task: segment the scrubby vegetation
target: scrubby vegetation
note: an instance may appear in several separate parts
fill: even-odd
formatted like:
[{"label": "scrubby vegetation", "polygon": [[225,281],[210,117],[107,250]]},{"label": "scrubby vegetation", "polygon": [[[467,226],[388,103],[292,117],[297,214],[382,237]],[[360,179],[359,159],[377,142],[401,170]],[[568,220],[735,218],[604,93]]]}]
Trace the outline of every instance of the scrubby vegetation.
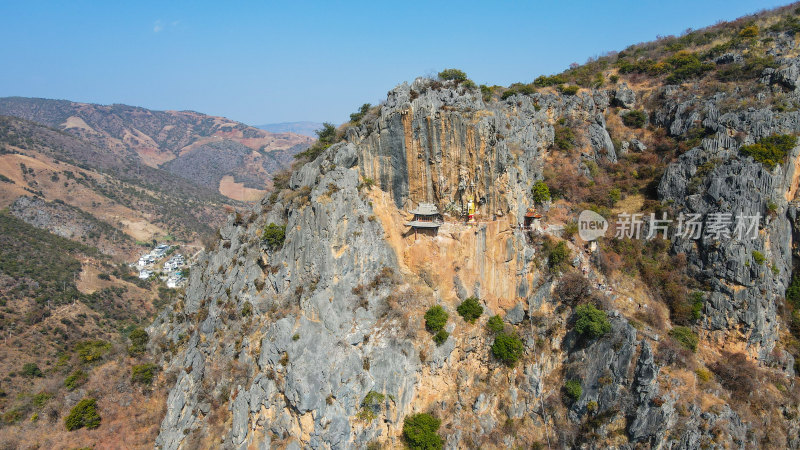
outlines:
[{"label": "scrubby vegetation", "polygon": [[564,385],[564,392],[569,400],[573,402],[579,399],[582,393],[582,388],[580,380],[568,380]]},{"label": "scrubby vegetation", "polygon": [[448,81],[452,81],[461,82],[468,80],[466,73],[458,69],[446,69],[438,73],[438,78],[442,80]]},{"label": "scrubby vegetation", "polygon": [[632,128],[640,128],[644,126],[647,120],[647,114],[640,110],[632,110],[627,112],[626,112],[621,115],[622,120],[625,125]]},{"label": "scrubby vegetation", "polygon": [[578,306],[575,310],[575,331],[582,336],[589,339],[595,339],[600,337],[607,333],[611,330],[611,325],[605,312],[598,309],[591,303],[587,303]]},{"label": "scrubby vegetation", "polygon": [[693,332],[690,328],[682,326],[676,326],[669,332],[670,336],[677,340],[681,345],[692,352],[696,352],[699,340],[697,334]]},{"label": "scrubby vegetation", "polygon": [[579,90],[579,86],[573,85],[560,85],[558,91],[565,95],[573,96],[571,95],[576,95]]},{"label": "scrubby vegetation", "polygon": [[498,315],[493,315],[487,322],[487,327],[491,332],[496,333],[501,333],[504,329],[504,323],[502,318]]},{"label": "scrubby vegetation", "polygon": [[359,109],[356,113],[350,114],[350,122],[355,125],[359,124],[362,119],[364,118],[371,108],[371,104],[365,102]]},{"label": "scrubby vegetation", "polygon": [[143,354],[146,350],[146,346],[149,340],[149,336],[145,330],[141,328],[135,328],[129,335],[130,344],[128,348],[129,354],[133,356],[139,355]]},{"label": "scrubby vegetation", "polygon": [[[425,319],[426,329],[430,332],[436,334],[443,330],[448,318],[447,312],[439,305],[435,305],[428,309],[424,317]],[[446,335],[444,339],[446,340]]]},{"label": "scrubby vegetation", "polygon": [[434,450],[443,448],[443,440],[437,433],[442,421],[425,412],[408,416],[404,419],[403,430],[403,438],[410,449],[415,450]]},{"label": "scrubby vegetation", "polygon": [[262,240],[270,250],[276,250],[281,248],[285,240],[286,226],[284,225],[278,225],[274,223],[270,223],[263,229]]},{"label": "scrubby vegetation", "polygon": [[570,150],[576,146],[577,142],[577,138],[574,132],[570,126],[568,126],[565,119],[561,117],[554,126],[554,146],[559,149],[565,151]]},{"label": "scrubby vegetation", "polygon": [[535,88],[532,84],[516,83],[509,86],[501,95],[501,99],[505,100],[514,95],[530,95],[536,92]]},{"label": "scrubby vegetation", "polygon": [[85,384],[88,380],[88,375],[82,369],[77,369],[68,376],[64,381],[64,385],[67,390],[71,391]]},{"label": "scrubby vegetation", "polygon": [[531,189],[532,194],[534,202],[541,204],[547,202],[551,200],[551,195],[549,189],[547,185],[544,181],[539,180],[534,183]]},{"label": "scrubby vegetation", "polygon": [[21,372],[22,376],[28,378],[43,377],[43,373],[36,363],[25,363],[22,368]]},{"label": "scrubby vegetation", "polygon": [[571,271],[562,276],[554,292],[557,298],[563,303],[572,306],[576,306],[590,296],[591,292],[591,286],[588,280],[580,273],[575,271]]},{"label": "scrubby vegetation", "polygon": [[433,337],[433,339],[437,346],[444,344],[447,340],[449,336],[449,333],[443,329],[437,332]]},{"label": "scrubby vegetation", "polygon": [[784,162],[788,153],[796,145],[796,137],[791,135],[773,135],[758,140],[755,144],[742,146],[739,151],[744,155],[752,157],[755,161],[760,163],[769,168],[773,167]]},{"label": "scrubby vegetation", "polygon": [[557,272],[564,269],[568,265],[571,254],[569,249],[564,241],[559,241],[556,243],[550,240],[546,240],[544,246],[543,251],[547,256],[547,262],[549,269],[553,272]]},{"label": "scrubby vegetation", "polygon": [[86,340],[75,345],[75,350],[80,360],[84,363],[93,363],[98,361],[107,353],[111,350],[111,343],[101,340]]},{"label": "scrubby vegetation", "polygon": [[73,431],[81,428],[92,429],[98,428],[101,422],[101,418],[97,410],[97,404],[95,398],[84,398],[74,407],[72,409],[64,421],[65,426],[68,431]]},{"label": "scrubby vegetation", "polygon": [[476,297],[469,297],[462,302],[457,308],[458,314],[466,321],[470,323],[474,323],[483,313],[483,308]]},{"label": "scrubby vegetation", "polygon": [[158,368],[155,364],[143,364],[133,366],[131,373],[131,383],[133,384],[152,385],[156,372]]},{"label": "scrubby vegetation", "polygon": [[339,139],[336,128],[332,123],[325,122],[322,129],[316,131],[318,139],[314,144],[307,149],[295,155],[295,158],[300,160],[313,161],[328,148],[335,143]]},{"label": "scrubby vegetation", "polygon": [[508,334],[500,332],[497,335],[491,349],[493,356],[507,365],[513,366],[520,357],[522,356],[524,349],[522,342],[516,335]]},{"label": "scrubby vegetation", "polygon": [[607,274],[617,270],[640,276],[655,297],[663,302],[669,307],[671,320],[679,325],[687,325],[697,318],[703,304],[698,305],[697,298],[689,295],[689,289],[698,287],[698,281],[686,275],[686,255],[670,255],[667,247],[669,242],[659,238],[646,241],[634,239],[610,239],[602,243],[600,257],[600,266]]}]

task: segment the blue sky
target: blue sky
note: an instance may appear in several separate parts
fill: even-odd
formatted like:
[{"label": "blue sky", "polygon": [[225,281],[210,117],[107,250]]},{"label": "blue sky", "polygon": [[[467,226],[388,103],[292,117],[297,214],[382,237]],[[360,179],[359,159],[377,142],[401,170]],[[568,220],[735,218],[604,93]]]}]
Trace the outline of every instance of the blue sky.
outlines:
[{"label": "blue sky", "polygon": [[565,70],[570,64],[661,35],[679,34],[687,28],[698,28],[782,4],[786,2],[724,0],[622,1],[460,2],[322,2],[296,1],[281,3],[233,1],[220,2],[190,1],[0,1],[0,96],[32,96],[108,104],[123,103],[155,109],[189,109],[224,116],[251,124],[301,120],[343,122],[362,102],[378,103],[394,85],[449,67],[459,67],[478,83],[506,85]]}]

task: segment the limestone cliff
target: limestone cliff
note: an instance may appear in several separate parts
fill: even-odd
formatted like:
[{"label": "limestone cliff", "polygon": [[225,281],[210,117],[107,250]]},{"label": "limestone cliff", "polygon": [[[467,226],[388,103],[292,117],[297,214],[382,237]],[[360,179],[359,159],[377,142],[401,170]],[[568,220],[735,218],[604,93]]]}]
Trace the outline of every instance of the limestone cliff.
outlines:
[{"label": "limestone cliff", "polygon": [[[463,83],[422,79],[394,88],[372,117],[346,129],[342,140],[293,172],[286,189],[264,201],[250,217],[234,216],[220,230],[220,242],[193,267],[185,296],[150,327],[153,347],[163,349],[166,372],[176,376],[156,446],[168,449],[207,446],[234,448],[360,448],[368,445],[400,447],[403,419],[415,412],[431,412],[443,421],[439,432],[447,448],[536,446],[603,448],[799,447],[794,364],[782,299],[791,280],[800,148],[794,146],[774,168],[741,153],[742,147],[769,136],[800,133],[800,113],[790,108],[781,111],[756,102],[779,94],[784,101],[799,103],[794,37],[774,31],[768,45],[778,64],[749,85],[758,107],[739,108],[742,91],[706,93],[700,85],[658,85],[634,77],[608,86],[569,91],[546,88],[499,97]],[[595,194],[608,179],[628,186],[622,203],[611,202],[615,212],[727,213],[764,216],[754,240],[732,236],[723,240],[674,236],[658,245],[674,263],[676,280],[657,276],[659,255],[622,253],[623,243],[604,243],[596,254],[568,231],[573,214],[586,206],[610,214]],[[547,205],[542,232],[519,229],[524,212],[534,204],[530,186],[544,178],[564,191],[560,200]],[[513,366],[497,360],[489,349],[495,336],[485,328],[488,316],[503,316],[505,331],[521,337],[524,353]],[[406,228],[407,210],[421,202],[434,202],[447,219],[435,236],[416,236]],[[595,303],[608,316],[608,328],[589,336],[576,325],[578,304]],[[434,304],[449,312],[444,343],[437,345],[426,330],[423,315]],[[690,318],[670,298],[689,295],[669,282],[690,284],[702,300]],[[487,313],[471,324],[455,313],[460,302],[471,296],[479,298]],[[278,246],[261,239],[267,224],[285,225],[285,240]],[[478,204],[477,223],[468,225],[462,218],[470,198]],[[562,264],[553,263],[553,246],[562,241],[570,257]],[[622,126],[632,111],[644,111],[641,125]],[[637,264],[610,264],[615,248]],[[743,378],[727,369],[728,360],[738,362]],[[577,381],[581,389],[567,389],[566,381]],[[565,139],[572,147],[559,152]]]}]

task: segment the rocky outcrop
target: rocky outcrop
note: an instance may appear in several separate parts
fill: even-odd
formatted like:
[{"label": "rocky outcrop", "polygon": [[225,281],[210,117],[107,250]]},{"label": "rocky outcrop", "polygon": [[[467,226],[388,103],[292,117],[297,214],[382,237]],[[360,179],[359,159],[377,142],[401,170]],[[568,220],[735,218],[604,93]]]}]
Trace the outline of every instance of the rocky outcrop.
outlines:
[{"label": "rocky outcrop", "polygon": [[[362,447],[374,442],[397,446],[404,416],[428,410],[447,420],[442,433],[448,447],[532,445],[553,438],[566,448],[599,436],[607,446],[638,446],[693,448],[707,444],[722,429],[726,445],[753,446],[752,427],[733,407],[701,408],[684,393],[663,386],[684,386],[694,372],[661,366],[657,356],[663,340],[672,338],[641,324],[642,305],[608,291],[592,257],[572,242],[566,244],[591,282],[592,300],[607,307],[612,330],[601,338],[587,342],[574,333],[569,310],[553,292],[560,275],[541,254],[543,235],[556,239],[561,227],[530,234],[516,226],[531,203],[530,186],[542,177],[559,119],[567,119],[578,135],[576,160],[588,169],[590,162],[610,164],[620,160],[608,129],[620,120],[613,103],[625,108],[658,103],[650,121],[675,136],[704,137],[668,167],[658,185],[659,200],[678,214],[762,216],[753,238],[736,237],[732,225],[726,238],[672,236],[670,252],[685,254],[689,270],[707,294],[699,330],[703,343],[736,343],[758,361],[769,362],[779,337],[778,305],[791,276],[791,199],[798,184],[793,163],[770,169],[738,154],[739,146],[778,132],[799,132],[797,112],[776,113],[759,109],[723,113],[727,93],[701,99],[669,85],[642,98],[627,85],[563,95],[546,91],[485,103],[478,90],[421,79],[392,89],[376,117],[346,130],[345,139],[291,174],[287,189],[265,201],[250,221],[232,218],[220,231],[221,243],[193,268],[184,300],[151,327],[152,334],[184,347],[167,365],[177,374],[157,445],[163,448],[202,446],[205,435],[221,439],[223,446],[241,448],[260,445],[330,448]],[[521,336],[525,355],[511,368],[490,355],[494,335],[457,317],[456,304],[472,295],[479,297],[487,313],[502,315],[507,332]],[[449,217],[459,216],[470,197],[477,202],[481,223],[469,226],[449,220],[436,235],[417,239],[406,229],[404,210],[420,202],[433,202]],[[423,324],[424,310],[436,303],[449,312],[448,337],[440,346],[433,343]],[[619,150],[646,153],[651,142],[645,131],[625,136]],[[285,240],[279,247],[261,242],[260,233],[270,223],[286,225]],[[580,380],[582,391],[576,400],[566,402],[559,391],[566,379]],[[796,148],[788,161],[800,156]]]},{"label": "rocky outcrop", "polygon": [[634,91],[629,87],[627,83],[623,82],[615,89],[614,95],[614,104],[622,107],[630,109],[634,107],[636,103],[636,95]]},{"label": "rocky outcrop", "polygon": [[[705,305],[703,324],[717,342],[725,342],[733,333],[747,336],[748,350],[763,359],[770,354],[778,337],[776,311],[791,278],[791,225],[787,215],[787,193],[795,189],[796,169],[792,163],[770,169],[748,158],[737,157],[739,144],[728,136],[737,133],[746,133],[752,140],[773,134],[800,132],[800,124],[794,114],[779,115],[763,110],[720,115],[714,101],[705,103],[706,117],[697,112],[691,113],[690,122],[702,121],[705,127],[717,132],[702,141],[702,146],[688,151],[667,169],[659,185],[659,196],[685,215],[698,214],[706,229],[701,235],[673,236],[673,252],[686,254],[690,269],[709,285],[709,297]],[[671,129],[685,120],[677,117],[688,108],[677,106]],[[718,233],[708,233],[710,224],[716,221],[722,227]],[[794,148],[787,161],[795,161],[800,155],[800,148]],[[747,232],[750,224],[758,227]]]}]

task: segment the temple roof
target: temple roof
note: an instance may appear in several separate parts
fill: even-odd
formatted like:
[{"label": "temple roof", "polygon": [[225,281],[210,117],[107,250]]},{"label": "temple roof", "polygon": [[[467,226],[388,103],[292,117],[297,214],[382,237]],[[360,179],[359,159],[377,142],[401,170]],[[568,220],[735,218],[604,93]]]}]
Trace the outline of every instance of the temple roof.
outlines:
[{"label": "temple roof", "polygon": [[431,203],[419,203],[416,209],[409,211],[411,214],[428,216],[432,215],[436,215],[440,214],[437,207]]}]

